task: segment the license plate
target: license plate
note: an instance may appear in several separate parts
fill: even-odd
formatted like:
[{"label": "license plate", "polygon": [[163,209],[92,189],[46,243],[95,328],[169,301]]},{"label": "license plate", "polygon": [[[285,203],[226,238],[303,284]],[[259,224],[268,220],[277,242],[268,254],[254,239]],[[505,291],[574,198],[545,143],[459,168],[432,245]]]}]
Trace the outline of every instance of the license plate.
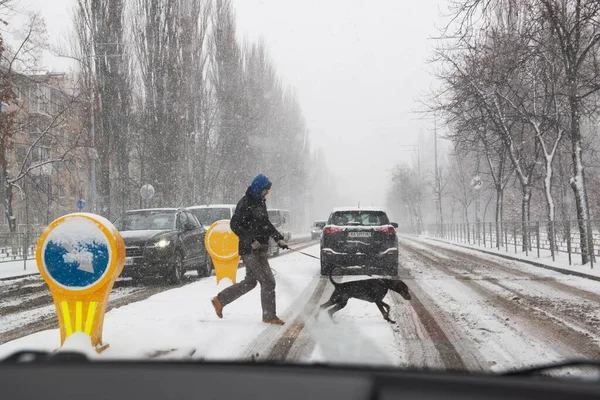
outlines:
[{"label": "license plate", "polygon": [[133,265],[134,263],[134,259],[132,258],[126,258],[125,261],[125,265]]},{"label": "license plate", "polygon": [[349,232],[348,235],[349,238],[370,238],[372,234],[371,232]]}]

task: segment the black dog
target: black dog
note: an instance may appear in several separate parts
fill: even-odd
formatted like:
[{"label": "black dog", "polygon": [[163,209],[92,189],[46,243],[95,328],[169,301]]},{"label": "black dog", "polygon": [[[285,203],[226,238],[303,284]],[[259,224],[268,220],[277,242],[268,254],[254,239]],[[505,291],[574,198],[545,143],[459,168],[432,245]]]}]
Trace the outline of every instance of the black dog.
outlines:
[{"label": "black dog", "polygon": [[329,279],[336,288],[327,302],[320,306],[321,309],[325,309],[335,305],[328,312],[331,318],[335,312],[345,307],[350,298],[355,298],[366,301],[375,303],[382,314],[385,320],[391,323],[396,323],[389,318],[390,306],[383,301],[388,290],[394,291],[401,295],[405,300],[412,300],[407,286],[403,281],[390,279],[371,279],[341,283],[337,283],[332,279],[333,268],[329,274]]}]

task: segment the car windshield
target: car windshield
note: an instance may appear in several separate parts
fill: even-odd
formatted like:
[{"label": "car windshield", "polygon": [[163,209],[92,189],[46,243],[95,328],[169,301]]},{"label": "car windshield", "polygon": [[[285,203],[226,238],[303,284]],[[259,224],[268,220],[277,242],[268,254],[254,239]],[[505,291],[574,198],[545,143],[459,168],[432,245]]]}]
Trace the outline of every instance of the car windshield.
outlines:
[{"label": "car windshield", "polygon": [[114,222],[116,228],[121,231],[152,230],[173,230],[175,227],[175,212],[141,212],[139,213],[128,213],[121,216]]},{"label": "car windshield", "polygon": [[196,216],[196,217],[201,224],[206,227],[210,227],[214,222],[221,220],[227,220],[231,219],[231,212],[229,208],[214,208],[198,208],[190,209],[191,213]]},{"label": "car windshield", "polygon": [[282,213],[280,211],[274,210],[268,210],[268,214],[269,220],[274,226],[278,227],[282,225],[283,221]]},{"label": "car windshield", "polygon": [[397,369],[498,372],[569,359],[600,359],[600,0],[0,0],[0,359],[20,350],[90,349],[94,359],[265,362],[308,365],[385,366]]}]

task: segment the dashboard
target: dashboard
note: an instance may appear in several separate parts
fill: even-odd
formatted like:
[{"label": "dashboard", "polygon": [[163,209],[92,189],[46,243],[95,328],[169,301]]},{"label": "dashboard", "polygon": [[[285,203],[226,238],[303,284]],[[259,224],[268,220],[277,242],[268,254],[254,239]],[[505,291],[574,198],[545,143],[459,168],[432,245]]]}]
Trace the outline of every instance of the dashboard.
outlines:
[{"label": "dashboard", "polygon": [[385,399],[503,399],[510,398],[545,399],[599,398],[600,388],[597,382],[531,377],[518,377],[478,374],[404,371],[313,366],[252,363],[244,364],[160,362],[96,362],[71,361],[67,362],[0,363],[0,385],[3,400],[27,399],[89,400],[104,399],[118,400],[201,399],[262,399],[360,400]]}]

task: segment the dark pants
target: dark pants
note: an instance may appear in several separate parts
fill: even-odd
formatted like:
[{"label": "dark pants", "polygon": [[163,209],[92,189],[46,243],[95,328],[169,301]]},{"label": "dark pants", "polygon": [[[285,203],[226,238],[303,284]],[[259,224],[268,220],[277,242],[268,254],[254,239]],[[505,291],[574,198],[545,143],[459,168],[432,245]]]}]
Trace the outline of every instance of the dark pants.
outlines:
[{"label": "dark pants", "polygon": [[272,319],[276,318],[275,279],[269,265],[266,251],[254,251],[250,254],[241,256],[246,268],[246,275],[244,280],[225,289],[219,293],[217,297],[223,306],[224,306],[234,301],[254,288],[259,281],[261,288],[261,299],[263,315],[263,319]]}]

